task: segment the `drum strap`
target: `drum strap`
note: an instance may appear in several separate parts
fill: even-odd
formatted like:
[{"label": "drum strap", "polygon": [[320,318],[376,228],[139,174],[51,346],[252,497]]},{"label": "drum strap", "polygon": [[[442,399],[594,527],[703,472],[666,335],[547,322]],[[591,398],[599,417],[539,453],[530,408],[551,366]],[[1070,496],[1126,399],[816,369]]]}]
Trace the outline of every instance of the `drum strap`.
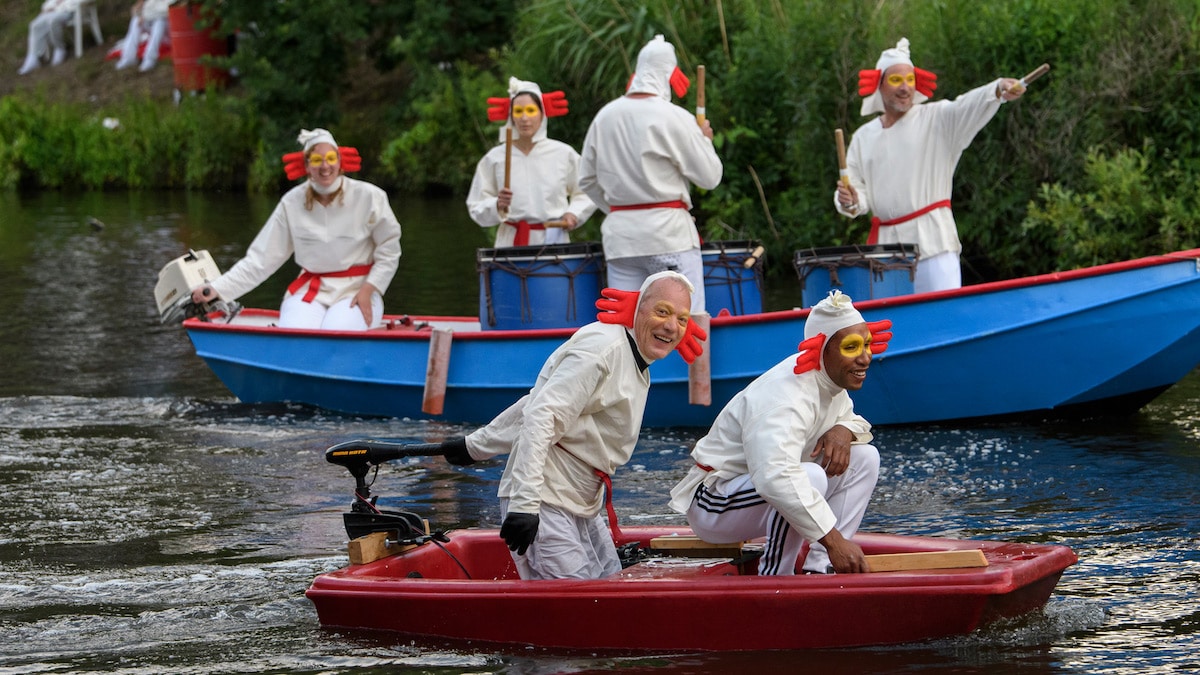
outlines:
[{"label": "drum strap", "polygon": [[294,294],[307,284],[309,289],[302,298],[303,302],[312,303],[319,291],[322,277],[347,277],[366,276],[371,270],[373,263],[368,264],[359,265],[340,271],[321,273],[315,273],[305,270],[288,286],[288,294]]},{"label": "drum strap", "polygon": [[[611,478],[608,474],[598,469],[593,468],[593,472],[600,480],[603,484],[606,492],[605,497],[605,506],[607,513],[610,531],[614,541],[614,544],[620,541],[622,536],[612,499],[613,488]],[[568,450],[560,443],[555,443],[555,446],[581,462],[583,461]]]},{"label": "drum strap", "polygon": [[867,243],[870,244],[877,244],[879,231],[880,227],[897,225],[914,219],[937,209],[951,207],[951,200],[945,199],[928,205],[918,210],[903,216],[888,220],[882,220],[877,217],[872,217],[871,222],[871,228]]},{"label": "drum strap", "polygon": [[678,208],[687,210],[688,206],[683,200],[674,200],[669,201],[641,204],[615,205],[610,205],[610,212],[630,210],[642,210],[660,208]]},{"label": "drum strap", "polygon": [[545,231],[545,226],[541,223],[530,223],[524,220],[517,221],[505,221],[505,223],[517,229],[514,240],[514,246],[524,246],[529,245],[530,231]]}]

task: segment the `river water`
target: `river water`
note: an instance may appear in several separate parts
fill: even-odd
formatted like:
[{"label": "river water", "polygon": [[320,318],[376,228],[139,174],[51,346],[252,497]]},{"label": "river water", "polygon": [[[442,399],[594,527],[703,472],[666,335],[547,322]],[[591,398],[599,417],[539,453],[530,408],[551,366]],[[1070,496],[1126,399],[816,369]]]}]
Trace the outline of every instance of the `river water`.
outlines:
[{"label": "river water", "polygon": [[[0,440],[0,673],[580,673],[611,670],[634,673],[795,672],[810,668],[839,673],[1100,673],[1195,672],[1200,670],[1200,373],[1193,374],[1131,418],[1068,424],[877,428],[884,471],[863,528],[868,531],[1067,544],[1079,555],[1043,611],[960,638],[884,648],[724,655],[682,654],[649,657],[561,656],[532,650],[472,651],[418,643],[393,636],[322,629],[304,591],[315,575],[347,564],[340,514],[350,504],[352,477],[322,459],[326,446],[361,435],[422,440],[471,430],[433,422],[348,417],[297,406],[238,404],[193,353],[185,332],[159,323],[152,292],[158,268],[190,247],[210,249],[224,268],[238,257],[272,208],[273,200],[234,195],[154,193],[0,195]],[[394,205],[405,230],[403,268],[386,302],[390,313],[476,313],[473,248],[488,244],[458,203],[396,198]],[[438,527],[496,525],[499,465],[454,469],[439,459],[415,459],[383,467],[373,489],[383,507],[415,510]],[[617,474],[615,503],[623,523],[679,523],[665,508],[668,490],[686,469],[688,448],[703,429],[646,432],[631,463]],[[246,305],[274,307],[286,279],[281,276],[247,298]],[[769,309],[787,307],[794,293],[785,274],[768,296]]]}]

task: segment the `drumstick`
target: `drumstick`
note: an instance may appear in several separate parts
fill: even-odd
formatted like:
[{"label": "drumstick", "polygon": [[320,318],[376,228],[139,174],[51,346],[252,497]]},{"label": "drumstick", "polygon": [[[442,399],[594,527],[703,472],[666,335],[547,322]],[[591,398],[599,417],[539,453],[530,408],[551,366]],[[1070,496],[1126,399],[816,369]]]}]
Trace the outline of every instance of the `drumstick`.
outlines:
[{"label": "drumstick", "polygon": [[[506,129],[505,154],[504,186],[505,190],[510,188],[510,179],[512,152],[512,129],[510,125]],[[500,213],[502,220],[507,216],[507,208]]]},{"label": "drumstick", "polygon": [[706,118],[706,112],[705,107],[706,103],[705,94],[705,66],[700,64],[697,68],[697,76],[698,82],[696,115],[697,123],[702,127]]},{"label": "drumstick", "polygon": [[849,188],[850,182],[848,175],[846,160],[846,152],[844,140],[844,135],[842,129],[836,128],[835,135],[838,158],[838,163],[840,178],[844,185]]},{"label": "drumstick", "polygon": [[1050,67],[1048,63],[1043,63],[1043,64],[1019,80],[1019,84],[1024,88],[1049,71]]},{"label": "drumstick", "polygon": [[564,220],[557,220],[553,221],[550,221],[543,223],[543,226],[547,228],[560,228],[565,229],[570,227],[570,224]]}]

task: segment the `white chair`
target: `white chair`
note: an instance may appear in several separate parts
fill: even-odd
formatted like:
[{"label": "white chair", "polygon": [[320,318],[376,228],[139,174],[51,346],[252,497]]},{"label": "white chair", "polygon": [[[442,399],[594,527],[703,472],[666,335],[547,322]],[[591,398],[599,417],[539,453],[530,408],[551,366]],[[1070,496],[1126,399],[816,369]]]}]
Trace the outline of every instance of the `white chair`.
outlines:
[{"label": "white chair", "polygon": [[97,45],[104,45],[96,7],[94,0],[84,0],[75,8],[73,20],[75,56],[78,58],[82,56],[83,50],[83,27],[85,22],[89,25],[93,36]]}]

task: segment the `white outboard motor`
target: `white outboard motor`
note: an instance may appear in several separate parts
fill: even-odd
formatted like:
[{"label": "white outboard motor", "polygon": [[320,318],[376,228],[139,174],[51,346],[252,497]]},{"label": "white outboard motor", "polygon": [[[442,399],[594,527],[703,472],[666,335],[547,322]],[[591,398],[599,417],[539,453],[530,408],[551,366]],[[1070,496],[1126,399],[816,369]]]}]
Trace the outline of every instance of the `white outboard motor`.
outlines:
[{"label": "white outboard motor", "polygon": [[220,271],[208,251],[189,250],[188,254],[175,259],[161,269],[155,289],[155,298],[162,323],[179,323],[187,318],[198,317],[205,320],[211,311],[223,311],[228,322],[241,310],[238,304],[218,300],[198,306],[191,300],[192,289],[211,282],[220,276]]}]

